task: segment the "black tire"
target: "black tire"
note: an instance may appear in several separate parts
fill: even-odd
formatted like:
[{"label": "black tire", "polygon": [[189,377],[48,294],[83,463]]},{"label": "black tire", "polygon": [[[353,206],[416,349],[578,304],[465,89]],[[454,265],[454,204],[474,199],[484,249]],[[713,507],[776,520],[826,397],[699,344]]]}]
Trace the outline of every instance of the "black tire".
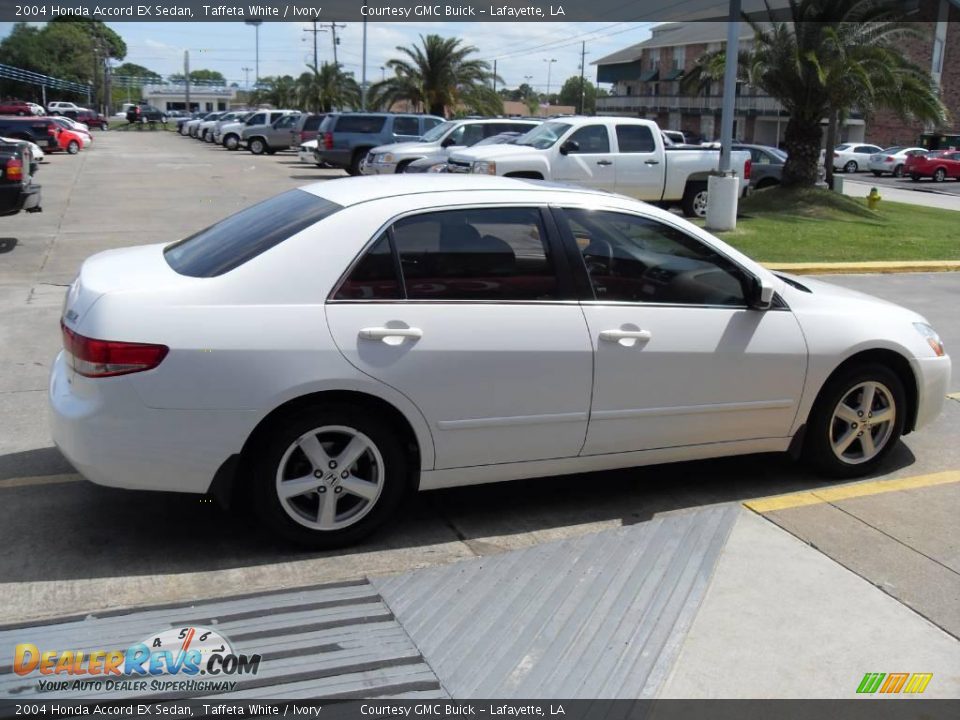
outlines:
[{"label": "black tire", "polygon": [[[898,376],[886,366],[875,363],[869,363],[857,366],[852,366],[836,374],[821,390],[808,419],[803,446],[803,459],[821,474],[834,478],[851,478],[868,474],[877,467],[894,447],[902,434],[907,410],[906,395],[903,384]],[[890,435],[881,448],[872,458],[858,463],[844,461],[835,454],[831,442],[831,433],[836,431],[834,418],[834,411],[842,400],[859,384],[870,381],[877,382],[889,389],[895,414]]]},{"label": "black tire", "polygon": [[847,162],[844,166],[843,171],[846,173],[856,173],[859,169],[858,165],[856,161],[851,160]]},{"label": "black tire", "polygon": [[266,145],[264,141],[260,138],[254,138],[249,141],[248,146],[251,153],[255,155],[263,155],[266,151]]},{"label": "black tire", "polygon": [[349,167],[347,169],[348,174],[352,176],[356,176],[361,175],[360,166],[364,158],[369,151],[368,149],[357,149],[353,153]]},{"label": "black tire", "polygon": [[873,170],[872,172],[875,177],[881,177],[883,173],[880,171]]},{"label": "black tire", "polygon": [[223,143],[224,147],[229,150],[234,151],[239,148],[239,137],[234,134],[229,134],[224,138]]},{"label": "black tire", "polygon": [[917,182],[922,178],[919,174],[912,173],[910,177],[912,181]]},{"label": "black tire", "polygon": [[896,165],[893,171],[893,177],[898,178],[903,177],[904,173],[904,166],[901,162],[901,164]]},{"label": "black tire", "polygon": [[67,147],[67,152],[72,155],[76,154],[80,151],[80,147],[79,143],[75,140],[70,140]]},{"label": "black tire", "polygon": [[707,186],[707,182],[691,182],[687,184],[681,203],[682,213],[687,217],[705,217],[706,214],[705,209]]},{"label": "black tire", "polygon": [[[354,406],[342,404],[331,404],[306,409],[281,418],[275,422],[253,462],[250,491],[255,510],[260,519],[270,530],[288,541],[313,549],[330,549],[353,544],[372,533],[394,513],[408,489],[408,461],[395,429],[375,415]],[[293,443],[312,430],[330,426],[347,427],[360,432],[372,441],[383,460],[381,492],[371,508],[354,523],[340,529],[326,531],[307,527],[286,511],[278,495],[276,480],[284,455]],[[351,500],[355,497],[344,493],[341,497]]]},{"label": "black tire", "polygon": [[940,183],[944,181],[946,177],[946,170],[942,167],[936,169],[933,174],[932,178],[934,183]]}]

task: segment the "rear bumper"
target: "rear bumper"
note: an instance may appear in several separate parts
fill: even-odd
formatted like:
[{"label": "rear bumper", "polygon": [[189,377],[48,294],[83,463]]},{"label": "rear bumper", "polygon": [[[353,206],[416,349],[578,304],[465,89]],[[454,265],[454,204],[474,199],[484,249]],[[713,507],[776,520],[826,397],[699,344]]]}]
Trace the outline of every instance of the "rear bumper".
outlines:
[{"label": "rear bumper", "polygon": [[318,150],[316,153],[316,159],[338,167],[345,168],[349,167],[352,160],[352,151],[348,150]]},{"label": "rear bumper", "polygon": [[35,183],[25,186],[18,183],[10,185],[0,186],[0,215],[6,215],[15,214],[21,211],[36,212],[41,208],[41,186]]},{"label": "rear bumper", "polygon": [[226,459],[240,452],[245,438],[255,423],[254,413],[158,409],[144,406],[129,376],[93,380],[74,375],[61,351],[54,363],[49,384],[49,417],[53,440],[64,455],[83,476],[96,484],[129,489],[197,493],[206,493],[218,469]]}]

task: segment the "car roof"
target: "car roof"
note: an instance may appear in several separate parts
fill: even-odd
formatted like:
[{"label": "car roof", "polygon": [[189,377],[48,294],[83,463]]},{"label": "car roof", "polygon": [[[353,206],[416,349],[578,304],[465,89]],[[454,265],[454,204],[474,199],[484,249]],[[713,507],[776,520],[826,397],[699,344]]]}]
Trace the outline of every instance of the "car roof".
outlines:
[{"label": "car roof", "polygon": [[402,175],[381,175],[343,178],[306,185],[299,189],[343,206],[348,206],[392,197],[449,192],[500,191],[518,192],[527,191],[533,192],[554,191],[600,198],[616,198],[623,200],[628,198],[603,191],[587,189],[570,185],[518,178],[464,174],[445,174],[437,177]]}]

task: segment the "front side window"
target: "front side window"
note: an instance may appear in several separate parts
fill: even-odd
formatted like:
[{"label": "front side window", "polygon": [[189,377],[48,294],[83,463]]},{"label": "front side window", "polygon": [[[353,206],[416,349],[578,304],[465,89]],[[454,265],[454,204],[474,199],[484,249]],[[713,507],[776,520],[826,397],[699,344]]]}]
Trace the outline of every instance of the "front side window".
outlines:
[{"label": "front side window", "polygon": [[[395,299],[394,283],[397,279],[397,264],[402,275],[402,295],[409,300],[466,301],[521,301],[554,300],[559,298],[559,284],[538,208],[481,208],[427,213],[401,219],[366,252],[334,294],[334,299]],[[395,254],[388,263],[388,237]]]},{"label": "front side window", "polygon": [[443,123],[444,121],[438,118],[431,117],[423,118],[423,128],[425,132],[432,129],[437,126]]},{"label": "front side window", "polygon": [[531,146],[537,149],[546,149],[552,147],[571,127],[570,123],[556,122],[551,121],[541,124],[530,131],[517,140],[516,145],[522,145]]},{"label": "front side window", "polygon": [[249,118],[245,123],[249,126],[260,125],[266,123],[266,117],[267,117],[265,113],[257,113]]},{"label": "front side window", "polygon": [[571,135],[567,142],[574,142],[578,144],[578,148],[569,150],[569,154],[589,154],[610,153],[609,135],[607,129],[604,125],[589,125],[580,128]]},{"label": "front side window", "polygon": [[566,209],[564,213],[582,256],[597,300],[622,302],[699,305],[745,306],[749,276],[735,264],[701,242],[670,226],[655,220],[615,212]]},{"label": "front side window", "polygon": [[423,141],[428,142],[435,142],[439,140],[457,124],[453,122],[445,122],[436,125],[423,135]]}]

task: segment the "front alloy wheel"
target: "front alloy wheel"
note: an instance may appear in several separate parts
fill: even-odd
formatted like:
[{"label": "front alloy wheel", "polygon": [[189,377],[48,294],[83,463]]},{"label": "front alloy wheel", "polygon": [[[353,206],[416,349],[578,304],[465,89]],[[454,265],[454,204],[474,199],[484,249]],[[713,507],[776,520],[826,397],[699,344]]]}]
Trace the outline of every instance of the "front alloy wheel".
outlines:
[{"label": "front alloy wheel", "polygon": [[937,183],[943,182],[946,177],[946,172],[944,168],[938,168],[933,175],[933,181]]},{"label": "front alloy wheel", "polygon": [[256,155],[262,155],[265,151],[265,146],[263,141],[259,139],[254,139],[250,141],[249,147],[251,152]]},{"label": "front alloy wheel", "polygon": [[880,382],[867,381],[853,387],[834,409],[830,430],[830,440],[833,451],[839,460],[851,464],[859,464],[868,462],[879,454],[890,440],[896,417],[896,405],[890,390]]},{"label": "front alloy wheel", "polygon": [[856,173],[858,170],[858,164],[854,161],[851,160],[844,165],[844,173]]}]

